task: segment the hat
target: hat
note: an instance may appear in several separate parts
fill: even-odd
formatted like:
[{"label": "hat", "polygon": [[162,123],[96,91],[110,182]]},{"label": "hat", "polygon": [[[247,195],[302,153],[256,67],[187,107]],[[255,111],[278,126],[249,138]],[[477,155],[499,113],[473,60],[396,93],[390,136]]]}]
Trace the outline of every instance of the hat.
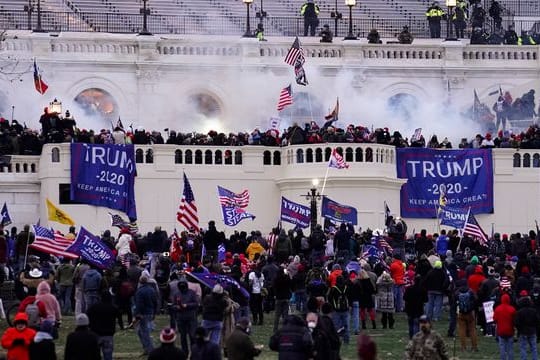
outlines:
[{"label": "hat", "polygon": [[43,273],[38,268],[34,268],[29,272],[29,276],[33,278],[38,278],[42,277]]},{"label": "hat", "polygon": [[477,256],[473,256],[471,259],[470,263],[475,265],[478,264],[479,264],[479,260]]},{"label": "hat", "polygon": [[528,275],[529,271],[529,267],[525,266],[523,268],[522,266],[521,272],[523,273],[527,273]]},{"label": "hat", "polygon": [[176,335],[175,330],[167,327],[162,330],[160,334],[160,342],[163,343],[174,343],[176,339]]},{"label": "hat", "polygon": [[500,282],[500,287],[503,288],[511,288],[511,283],[507,277],[503,277]]},{"label": "hat", "polygon": [[442,267],[442,262],[440,260],[436,260],[434,264],[434,268],[437,269],[441,269]]},{"label": "hat", "polygon": [[41,323],[39,331],[41,332],[45,332],[51,335],[53,331],[54,325],[53,321],[49,320],[45,320]]},{"label": "hat", "polygon": [[529,296],[528,292],[526,291],[528,290],[523,290],[519,293],[520,297],[524,297]]},{"label": "hat", "polygon": [[421,317],[420,315],[419,322],[430,323],[430,320],[428,316],[426,315],[422,315]]},{"label": "hat", "polygon": [[77,314],[75,324],[77,327],[80,326],[88,326],[89,324],[89,319],[86,314],[82,313],[78,315]]},{"label": "hat", "polygon": [[220,284],[216,284],[216,286],[215,284],[212,290],[212,293],[217,294],[223,294],[224,290],[222,286]]}]

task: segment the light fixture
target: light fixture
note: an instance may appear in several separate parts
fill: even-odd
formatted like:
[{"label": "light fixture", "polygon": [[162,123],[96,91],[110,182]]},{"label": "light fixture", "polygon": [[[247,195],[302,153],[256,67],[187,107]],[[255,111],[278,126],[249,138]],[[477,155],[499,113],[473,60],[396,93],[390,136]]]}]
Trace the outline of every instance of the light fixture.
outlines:
[{"label": "light fixture", "polygon": [[311,182],[313,186],[313,187],[317,187],[319,184],[319,179],[317,178],[313,178]]},{"label": "light fixture", "polygon": [[54,113],[61,114],[62,112],[62,102],[58,101],[56,98],[51,102],[49,104],[49,111],[50,113]]},{"label": "light fixture", "polygon": [[313,233],[317,224],[317,203],[321,198],[321,194],[317,191],[317,187],[319,184],[319,179],[314,177],[311,181],[312,186],[306,195],[301,195],[310,201],[310,227],[311,233]]},{"label": "light fixture", "polygon": [[140,12],[143,16],[143,26],[140,32],[139,31],[139,35],[153,35],[148,31],[147,24],[147,18],[150,13],[150,9],[147,8],[147,4],[148,0],[142,0],[143,6],[142,10],[141,8],[140,11]]},{"label": "light fixture", "polygon": [[357,40],[357,37],[353,35],[352,18],[352,9],[356,4],[356,0],[345,0],[345,5],[349,7],[349,31],[348,35],[343,39],[346,40]]},{"label": "light fixture", "polygon": [[253,0],[242,0],[246,5],[246,30],[243,36],[244,37],[253,37],[253,34],[251,33],[250,24],[250,6],[253,2]]}]

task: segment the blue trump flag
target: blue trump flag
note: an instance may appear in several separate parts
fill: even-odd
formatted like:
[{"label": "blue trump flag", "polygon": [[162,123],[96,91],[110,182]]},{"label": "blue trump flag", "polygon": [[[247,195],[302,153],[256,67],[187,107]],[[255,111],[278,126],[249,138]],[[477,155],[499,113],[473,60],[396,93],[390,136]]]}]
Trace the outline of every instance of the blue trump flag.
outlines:
[{"label": "blue trump flag", "polygon": [[65,251],[79,255],[90,263],[102,269],[110,268],[113,264],[115,259],[113,252],[102,242],[100,238],[92,234],[83,227],[81,227],[76,238],[71,245]]},{"label": "blue trump flag", "polygon": [[440,208],[439,216],[440,220],[440,224],[456,228],[457,229],[462,229],[464,226],[467,219],[468,213],[468,209],[462,208],[457,208],[446,206]]},{"label": "blue trump flag", "polygon": [[248,219],[255,219],[254,215],[244,210],[245,207],[247,207],[249,200],[249,194],[246,190],[241,194],[236,194],[229,190],[222,187],[218,186],[218,193],[221,206],[224,224],[228,226],[235,226],[243,220]]},{"label": "blue trump flag", "polygon": [[86,204],[101,206],[126,212],[131,222],[137,219],[134,188],[136,171],[133,145],[95,144],[71,143],[71,200]]},{"label": "blue trump flag", "polygon": [[233,289],[238,291],[247,299],[251,298],[249,292],[243,287],[233,278],[227,275],[223,275],[212,273],[206,272],[200,273],[194,272],[186,273],[194,278],[204,285],[212,289],[216,284],[220,284],[224,289],[229,291],[229,295]]},{"label": "blue trump flag", "polygon": [[8,211],[7,205],[5,201],[1,210],[1,216],[0,225],[2,226],[6,226],[11,224],[12,222],[12,220]]},{"label": "blue trump flag", "polygon": [[398,178],[407,179],[406,183],[401,186],[401,216],[413,218],[435,218],[442,192],[446,197],[446,204],[455,208],[470,207],[473,214],[493,212],[493,165],[491,149],[476,149],[442,150],[422,148],[398,148],[396,161]]},{"label": "blue trump flag", "polygon": [[310,226],[311,216],[311,211],[309,207],[293,202],[289,200],[282,196],[281,203],[281,220],[287,222],[294,224],[299,228],[306,228]]},{"label": "blue trump flag", "polygon": [[357,209],[353,207],[345,205],[340,204],[332,200],[325,196],[323,196],[322,203],[321,207],[322,217],[327,218],[335,222],[346,223],[350,223],[357,226]]}]

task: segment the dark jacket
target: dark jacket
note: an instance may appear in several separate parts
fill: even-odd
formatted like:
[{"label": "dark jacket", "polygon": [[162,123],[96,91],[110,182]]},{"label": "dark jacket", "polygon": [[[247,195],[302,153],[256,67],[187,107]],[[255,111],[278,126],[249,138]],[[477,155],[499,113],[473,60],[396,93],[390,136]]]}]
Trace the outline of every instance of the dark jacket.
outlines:
[{"label": "dark jacket", "polygon": [[312,358],[313,345],[313,341],[310,333],[302,319],[294,315],[287,317],[282,328],[277,331],[270,339],[269,344],[270,349],[279,353],[278,358],[280,360],[300,360]]},{"label": "dark jacket", "polygon": [[98,339],[97,335],[90,331],[88,327],[84,326],[80,327],[77,327],[74,332],[70,333],[67,338],[65,347],[64,360],[101,360],[100,348],[98,344]]},{"label": "dark jacket", "polygon": [[157,307],[157,295],[151,284],[142,284],[137,290],[135,294],[135,315],[154,315]]},{"label": "dark jacket", "polygon": [[187,358],[186,354],[180,349],[175,346],[174,347],[174,343],[162,343],[161,346],[151,351],[148,357],[148,360],[186,360]]},{"label": "dark jacket", "polygon": [[292,282],[289,276],[282,272],[279,273],[274,281],[273,286],[275,292],[275,296],[276,300],[289,300],[292,294]]},{"label": "dark jacket", "polygon": [[415,284],[407,288],[404,293],[403,299],[405,303],[405,307],[404,310],[408,317],[415,318],[419,318],[424,312],[424,305],[427,301],[427,294],[422,287],[419,281],[416,281]]},{"label": "dark jacket", "polygon": [[518,310],[515,318],[514,323],[519,335],[527,335],[527,336],[536,334],[536,325],[540,320],[539,316],[532,304],[529,298],[526,300],[524,299],[519,302],[523,302],[523,307]]},{"label": "dark jacket", "polygon": [[196,340],[193,344],[191,348],[190,360],[220,360],[222,359],[220,347],[216,344],[209,341]]},{"label": "dark jacket", "polygon": [[203,238],[203,242],[207,251],[217,251],[218,249],[219,244],[220,240],[220,235],[215,226],[209,226],[209,229],[204,233]]},{"label": "dark jacket", "polygon": [[442,292],[446,289],[447,285],[447,277],[444,269],[440,268],[435,268],[430,270],[426,276],[423,283],[424,286],[427,291],[433,291]]},{"label": "dark jacket", "polygon": [[228,358],[230,360],[251,360],[260,354],[261,350],[257,349],[248,334],[240,327],[236,327],[226,341],[226,346]]},{"label": "dark jacket", "polygon": [[116,319],[119,312],[118,308],[109,302],[100,302],[93,305],[88,309],[87,313],[90,323],[90,328],[96,335],[101,336],[113,336],[115,332],[116,328]]},{"label": "dark jacket", "polygon": [[224,315],[225,310],[227,306],[227,302],[224,298],[222,294],[210,293],[204,297],[203,304],[202,319],[210,321],[223,321]]},{"label": "dark jacket", "polygon": [[41,331],[37,333],[29,347],[29,360],[55,360],[57,359],[54,340],[50,334]]}]

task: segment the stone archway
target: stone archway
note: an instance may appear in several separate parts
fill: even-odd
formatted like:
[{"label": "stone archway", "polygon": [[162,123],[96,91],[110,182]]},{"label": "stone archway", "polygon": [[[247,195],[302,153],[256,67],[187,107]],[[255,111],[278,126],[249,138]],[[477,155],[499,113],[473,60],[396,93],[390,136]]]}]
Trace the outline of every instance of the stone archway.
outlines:
[{"label": "stone archway", "polygon": [[74,102],[78,105],[86,117],[95,117],[102,121],[109,122],[115,121],[119,115],[119,107],[115,98],[107,91],[100,88],[88,88],[83,90],[74,98]]}]

